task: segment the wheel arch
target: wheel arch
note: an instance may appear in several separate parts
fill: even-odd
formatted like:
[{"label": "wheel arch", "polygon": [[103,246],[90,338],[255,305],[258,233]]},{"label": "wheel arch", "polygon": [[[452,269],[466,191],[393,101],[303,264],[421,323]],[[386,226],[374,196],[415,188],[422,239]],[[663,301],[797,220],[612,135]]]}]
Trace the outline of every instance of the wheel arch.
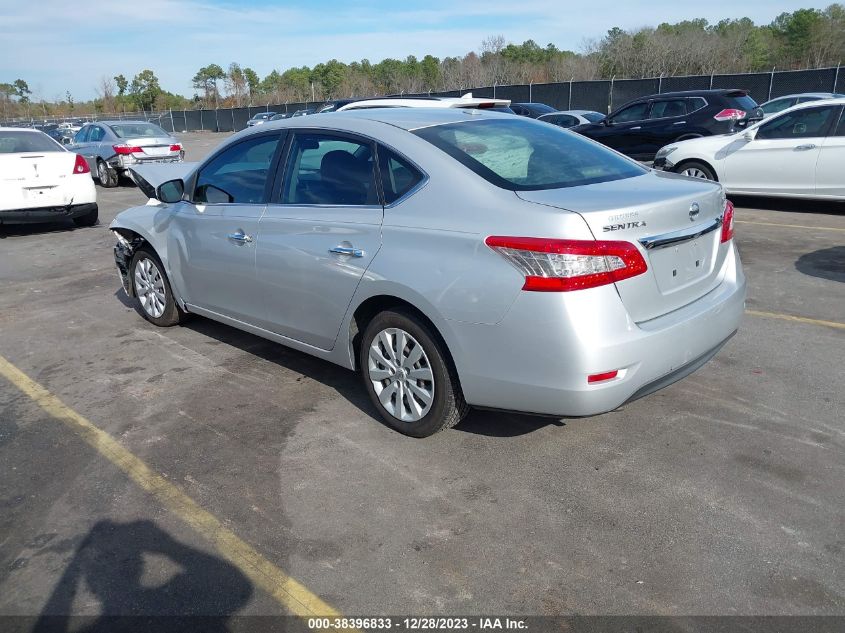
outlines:
[{"label": "wheel arch", "polygon": [[679,174],[685,165],[692,163],[698,163],[707,167],[713,174],[716,182],[720,182],[719,174],[713,164],[706,160],[698,158],[685,158],[673,166],[673,171]]},{"label": "wheel arch", "polygon": [[362,335],[370,321],[378,314],[386,310],[397,309],[412,314],[423,322],[442,345],[448,362],[460,381],[460,373],[455,361],[453,352],[454,342],[445,320],[433,318],[416,304],[395,294],[387,292],[369,296],[360,302],[354,310],[349,320],[348,329],[348,338],[349,354],[353,369],[358,369],[358,359]]}]

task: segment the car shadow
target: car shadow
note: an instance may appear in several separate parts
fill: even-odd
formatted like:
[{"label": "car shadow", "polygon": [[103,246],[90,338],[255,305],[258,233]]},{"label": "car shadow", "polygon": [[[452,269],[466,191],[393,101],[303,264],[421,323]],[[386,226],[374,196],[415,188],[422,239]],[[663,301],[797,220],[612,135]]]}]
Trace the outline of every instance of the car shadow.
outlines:
[{"label": "car shadow", "polygon": [[753,196],[736,195],[728,195],[730,199],[736,207],[773,211],[781,211],[798,213],[815,214],[842,215],[845,211],[845,202],[831,201]]},{"label": "car shadow", "polygon": [[[287,369],[329,386],[368,417],[386,425],[365,392],[358,373],[266,339],[202,317],[192,316],[182,326],[222,343],[242,350]],[[495,437],[510,437],[528,434],[550,425],[565,426],[561,419],[500,411],[473,409],[455,429],[463,432]],[[134,307],[134,302],[123,296],[123,291],[119,289],[115,294],[125,306]]]},{"label": "car shadow", "polygon": [[840,282],[845,282],[845,246],[836,246],[804,254],[795,261],[795,268],[800,272],[807,275],[823,279]]},{"label": "car shadow", "polygon": [[[114,633],[149,630],[165,633],[183,631],[223,632],[229,630],[228,620],[250,600],[254,592],[253,585],[243,573],[227,561],[179,542],[152,521],[142,520],[124,523],[102,520],[96,523],[77,548],[32,629],[33,633],[46,633],[75,631],[87,633]],[[93,616],[73,615],[75,605],[92,602],[85,594],[92,594],[100,606],[100,614]]]},{"label": "car shadow", "polygon": [[90,227],[79,227],[74,223],[72,219],[65,218],[54,222],[11,224],[0,224],[0,239],[4,239],[8,237],[19,237],[62,232],[66,232],[76,230],[83,230]]}]

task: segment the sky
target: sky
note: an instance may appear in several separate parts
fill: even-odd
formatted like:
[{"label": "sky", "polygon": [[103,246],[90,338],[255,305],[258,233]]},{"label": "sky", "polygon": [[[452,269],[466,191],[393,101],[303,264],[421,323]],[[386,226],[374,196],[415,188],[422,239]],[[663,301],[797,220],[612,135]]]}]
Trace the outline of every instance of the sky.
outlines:
[{"label": "sky", "polygon": [[531,38],[542,46],[553,42],[559,49],[579,50],[586,39],[599,39],[614,25],[627,29],[702,17],[714,23],[726,18],[750,17],[756,24],[768,24],[780,13],[806,7],[824,8],[829,2],[818,5],[780,0],[710,0],[705,3],[655,2],[651,0],[581,0],[577,2],[525,0],[314,0],[294,2],[263,0],[121,0],[74,2],[67,0],[0,0],[0,83],[26,79],[36,101],[64,99],[68,90],[77,102],[95,97],[101,78],[124,74],[129,80],[142,69],[153,69],[163,89],[189,97],[195,93],[190,81],[199,68],[213,62],[225,68],[233,61],[256,70],[262,78],[275,68],[279,70],[337,59],[346,63],[366,58],[373,62],[389,57],[403,59],[409,55],[459,56],[480,48],[483,38],[502,34],[508,42],[520,43]]}]

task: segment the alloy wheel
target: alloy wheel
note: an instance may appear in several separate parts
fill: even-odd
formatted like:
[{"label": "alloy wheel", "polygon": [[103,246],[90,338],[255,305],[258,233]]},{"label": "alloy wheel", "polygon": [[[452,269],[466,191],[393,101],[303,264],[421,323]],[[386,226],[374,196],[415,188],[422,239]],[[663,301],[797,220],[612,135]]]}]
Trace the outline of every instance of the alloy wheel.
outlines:
[{"label": "alloy wheel", "polygon": [[385,328],[374,337],[370,346],[368,356],[368,375],[379,401],[384,409],[394,417],[404,422],[416,422],[426,415],[434,402],[434,375],[427,355],[421,344],[410,333],[398,328]]},{"label": "alloy wheel", "polygon": [[681,174],[687,176],[695,178],[706,179],[710,180],[705,172],[697,168],[693,167],[694,168],[688,168],[681,171]]},{"label": "alloy wheel", "polygon": [[137,261],[134,274],[135,286],[135,291],[143,309],[150,317],[159,318],[164,314],[166,303],[166,292],[162,275],[152,259],[145,257]]}]

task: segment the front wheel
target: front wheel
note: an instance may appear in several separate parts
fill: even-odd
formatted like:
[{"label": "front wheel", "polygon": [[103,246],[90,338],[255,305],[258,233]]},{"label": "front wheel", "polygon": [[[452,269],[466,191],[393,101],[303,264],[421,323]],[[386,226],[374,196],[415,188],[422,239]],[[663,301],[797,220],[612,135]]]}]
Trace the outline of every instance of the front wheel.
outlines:
[{"label": "front wheel", "polygon": [[690,177],[716,181],[717,179],[712,169],[706,164],[694,161],[688,161],[677,166],[674,171],[677,173]]},{"label": "front wheel", "polygon": [[452,368],[443,344],[429,326],[411,312],[397,310],[383,312],[374,317],[364,332],[359,355],[359,363],[365,387],[373,403],[384,420],[396,430],[414,437],[426,437],[457,424],[470,410],[463,397],[456,373]]},{"label": "front wheel", "polygon": [[160,260],[150,248],[145,246],[138,249],[133,257],[130,269],[134,287],[134,293],[139,303],[139,311],[144,318],[157,326],[166,327],[175,325],[182,321],[185,314],[177,304],[173,295],[172,290]]}]

